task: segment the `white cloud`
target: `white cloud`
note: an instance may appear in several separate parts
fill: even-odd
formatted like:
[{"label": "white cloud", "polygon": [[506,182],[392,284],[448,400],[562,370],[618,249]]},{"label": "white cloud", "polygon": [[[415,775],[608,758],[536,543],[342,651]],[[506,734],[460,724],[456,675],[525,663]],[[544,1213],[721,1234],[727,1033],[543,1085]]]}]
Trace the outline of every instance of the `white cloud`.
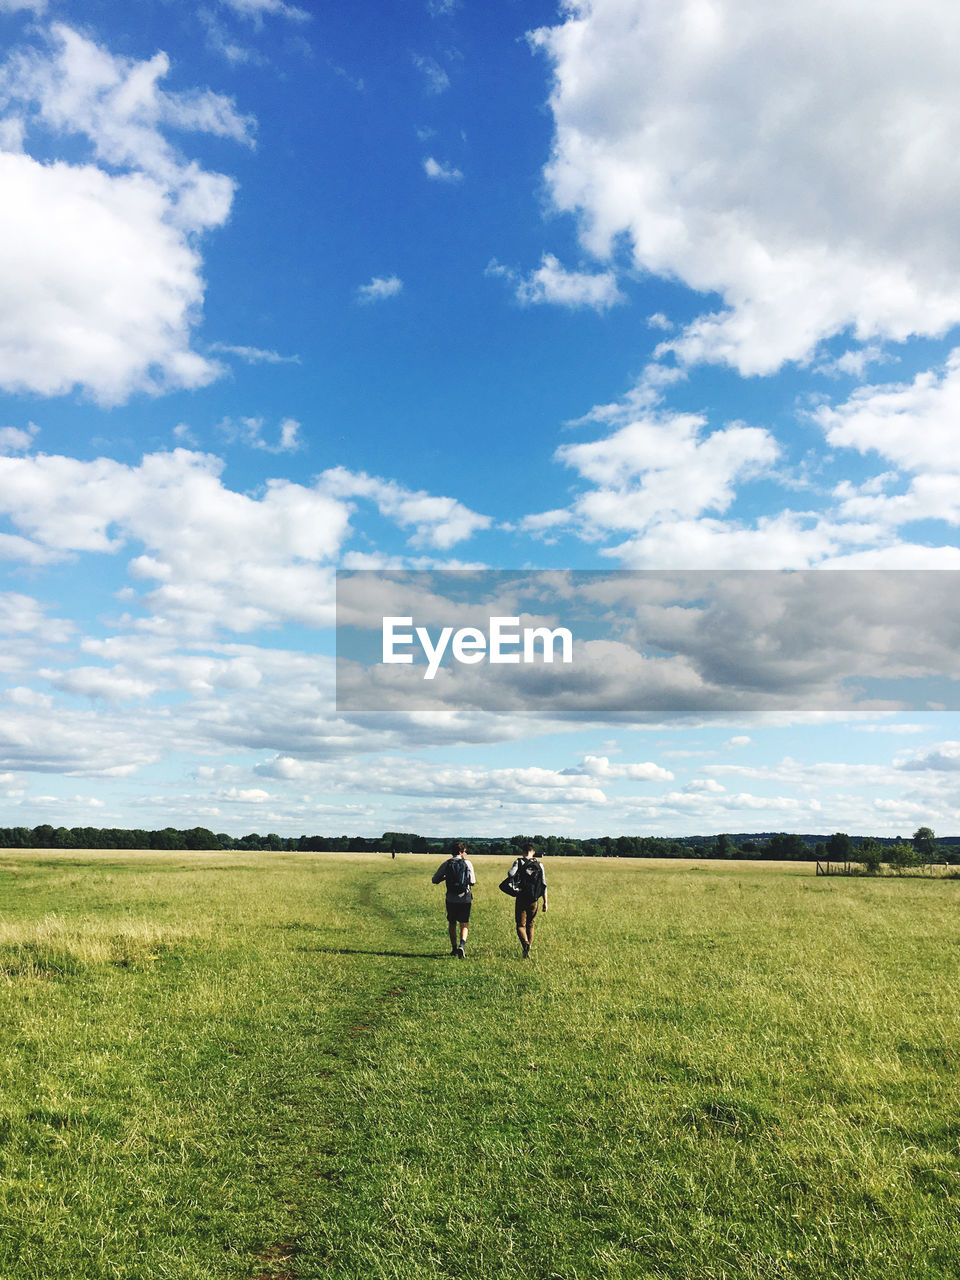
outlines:
[{"label": "white cloud", "polygon": [[54,708],[44,699],[32,701],[22,698],[11,701],[0,720],[0,767],[34,772],[123,777],[177,749],[177,745],[162,718],[140,711],[135,724],[108,706],[81,710],[61,705]]},{"label": "white cloud", "polygon": [[221,793],[221,799],[248,804],[262,804],[272,799],[270,793],[262,789],[256,788],[239,788],[233,787]]},{"label": "white cloud", "polygon": [[0,453],[6,454],[27,451],[32,445],[33,439],[40,429],[32,422],[27,429],[8,427],[0,428]]},{"label": "white cloud", "polygon": [[263,363],[270,364],[298,364],[302,363],[300,355],[283,355],[274,351],[249,346],[235,345],[217,342],[210,345],[210,351],[219,353],[235,355],[249,364],[254,365]]},{"label": "white cloud", "polygon": [[811,414],[833,447],[854,449],[863,454],[876,454],[901,470],[875,475],[858,484],[843,480],[834,490],[838,513],[842,519],[870,522],[882,529],[894,529],[914,521],[934,519],[960,525],[960,463],[956,448],[956,425],[960,411],[960,349],[953,350],[942,368],[920,372],[912,382],[861,387],[839,406],[822,405]]},{"label": "white cloud", "polygon": [[862,347],[847,350],[835,358],[826,358],[819,360],[816,366],[816,372],[835,377],[845,376],[862,379],[868,365],[876,363],[888,363],[891,358],[879,344],[869,344]]},{"label": "white cloud", "polygon": [[399,277],[392,275],[388,277],[373,277],[369,284],[361,286],[357,289],[357,298],[359,302],[367,304],[393,297],[400,293],[403,287],[403,282]]},{"label": "white cloud", "polygon": [[850,328],[858,341],[941,333],[960,320],[960,248],[954,230],[960,159],[953,142],[960,129],[960,91],[953,52],[960,35],[960,10],[949,0],[883,1],[866,24],[860,0],[809,0],[798,6],[755,0],[568,0],[561,23],[532,37],[554,66],[554,149],[545,175],[555,207],[577,214],[583,246],[600,258],[609,258],[624,235],[636,267],[723,297],[724,309],[700,316],[670,345],[682,361],[724,361],[745,373],[770,372],[788,360],[806,360],[824,337]]},{"label": "white cloud", "polygon": [[952,741],[945,741],[912,754],[897,762],[897,768],[906,772],[955,773],[960,772],[960,742]]},{"label": "white cloud", "polygon": [[27,635],[53,643],[59,643],[68,639],[74,628],[70,622],[50,617],[46,606],[33,598],[20,593],[2,592],[0,596],[0,634],[8,638],[13,635]]},{"label": "white cloud", "polygon": [[642,534],[606,549],[603,553],[620,561],[624,567],[633,569],[696,568],[727,569],[768,569],[801,568],[821,562],[840,548],[836,528],[784,511],[775,517],[760,517],[752,527],[714,518],[685,519],[665,519],[645,529]]},{"label": "white cloud", "polygon": [[694,779],[683,787],[683,793],[687,795],[717,795],[725,793],[725,788],[713,779]]},{"label": "white cloud", "polygon": [[220,373],[219,366],[191,349],[191,330],[198,321],[203,292],[198,235],[225,222],[233,198],[234,182],[180,157],[163,136],[166,128],[207,132],[241,142],[251,141],[251,121],[239,115],[230,99],[209,92],[173,93],[159,87],[170,66],[162,53],[143,63],[116,56],[61,23],[52,27],[52,51],[29,50],[12,55],[0,70],[0,97],[11,121],[30,108],[29,129],[43,128],[55,137],[81,134],[87,139],[99,164],[38,160],[21,150],[0,152],[0,272],[6,282],[0,307],[0,386],[55,396],[78,386],[104,405],[124,402],[133,392],[205,385]]},{"label": "white cloud", "polygon": [[135,467],[103,458],[88,462],[57,456],[0,459],[0,508],[39,549],[64,555],[82,551],[114,553],[133,540],[146,550],[129,562],[132,577],[160,583],[142,599],[153,613],[152,625],[168,628],[175,622],[185,629],[226,627],[244,630],[293,620],[309,625],[326,625],[332,617],[332,566],[348,529],[349,512],[345,504],[325,492],[282,480],[269,480],[259,498],[228,489],[219,478],[223,463],[215,457],[181,449],[147,456]]},{"label": "white cloud", "polygon": [[672,772],[651,762],[637,763],[616,762],[612,763],[607,756],[585,755],[579,769],[563,770],[565,775],[576,776],[582,773],[585,776],[612,782],[626,779],[636,781],[671,781],[675,777]]},{"label": "white cloud", "polygon": [[960,412],[960,349],[954,349],[942,369],[923,371],[912,382],[859,388],[839,407],[821,406],[813,415],[832,446],[856,449],[863,453],[873,452],[909,471],[918,472],[960,471],[957,450],[957,423]]},{"label": "white cloud", "polygon": [[443,797],[452,799],[493,797],[525,804],[566,802],[575,804],[604,805],[607,797],[588,774],[537,767],[487,768],[469,765],[460,766],[438,765],[411,757],[386,756],[342,761],[312,762],[290,757],[277,757],[255,768],[257,775],[319,786],[331,791],[390,795],[395,794],[424,797]]},{"label": "white cloud", "polygon": [[573,309],[586,308],[602,311],[625,300],[617,287],[615,274],[611,271],[599,273],[566,270],[554,255],[545,252],[539,267],[524,278],[494,261],[487,267],[487,274],[504,276],[516,285],[516,298],[523,304],[553,304]]},{"label": "white cloud", "polygon": [[425,159],[423,163],[424,171],[430,179],[447,183],[457,183],[462,181],[464,175],[461,170],[449,164],[439,162],[432,156]]},{"label": "white cloud", "polygon": [[123,702],[148,698],[157,689],[154,684],[124,676],[105,668],[93,667],[84,667],[70,670],[59,671],[41,668],[37,672],[39,677],[48,681],[53,687],[72,695],[79,695],[111,702]]},{"label": "white cloud", "polygon": [[0,11],[7,12],[14,12],[24,10],[31,11],[38,14],[44,12],[47,7],[48,0],[0,0]]},{"label": "white cloud", "polygon": [[[134,582],[156,584],[137,600],[151,612],[138,626],[168,634],[172,626],[188,634],[225,628],[243,631],[290,622],[329,626],[333,611],[333,569],[350,530],[351,498],[373,501],[382,515],[409,532],[411,544],[443,550],[491,525],[490,518],[471,511],[455,499],[407,489],[391,481],[339,468],[328,470],[310,487],[279,479],[268,480],[259,496],[234,491],[221,482],[222,461],[214,456],[181,449],[147,455],[135,466],[101,458],[88,462],[62,456],[0,457],[0,512],[11,520],[17,533],[0,535],[0,555],[39,563],[84,552],[115,554],[133,545],[137,546],[127,568]],[[297,446],[299,426],[290,418],[281,425],[279,444],[258,446],[274,452]],[[262,424],[253,419],[256,441]]]},{"label": "white cloud", "polygon": [[433,496],[422,491],[411,491],[394,482],[337,467],[324,472],[320,479],[323,490],[338,499],[360,497],[374,501],[381,513],[405,528],[413,526],[411,545],[445,550],[491,525],[491,518],[472,511],[453,498]]},{"label": "white cloud", "polygon": [[306,11],[296,6],[285,3],[284,0],[219,0],[220,4],[243,18],[250,19],[258,23],[266,16],[280,16],[296,22],[304,22],[309,20],[311,15]]},{"label": "white cloud", "polygon": [[263,433],[265,424],[262,418],[248,417],[239,419],[224,418],[218,425],[218,429],[232,442],[241,442],[255,449],[274,454],[296,451],[302,447],[300,432],[301,424],[294,419],[286,419],[281,422],[278,438],[274,444],[265,439]]},{"label": "white cloud", "polygon": [[[593,537],[610,530],[633,530],[648,535],[659,523],[689,521],[707,511],[726,511],[736,498],[735,483],[769,470],[779,453],[776,443],[767,431],[736,424],[704,435],[705,419],[699,415],[646,413],[601,440],[561,446],[555,456],[596,486],[575,499],[570,519]],[[535,529],[539,520],[548,530],[557,524],[556,512],[528,518],[525,527]]]},{"label": "white cloud", "polygon": [[428,92],[435,95],[441,94],[447,90],[450,84],[449,75],[433,58],[414,54],[413,60],[415,65],[424,75]]}]

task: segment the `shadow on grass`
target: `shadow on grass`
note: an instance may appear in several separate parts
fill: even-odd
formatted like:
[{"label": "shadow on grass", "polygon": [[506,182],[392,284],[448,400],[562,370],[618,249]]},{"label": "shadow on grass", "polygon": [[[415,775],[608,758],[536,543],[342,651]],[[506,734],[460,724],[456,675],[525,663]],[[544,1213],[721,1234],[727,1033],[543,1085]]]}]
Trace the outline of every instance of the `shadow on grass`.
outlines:
[{"label": "shadow on grass", "polygon": [[350,955],[413,959],[425,959],[436,960],[449,958],[449,952],[407,952],[392,950],[368,950],[352,948],[342,948],[301,946],[294,949],[300,952],[319,953],[335,955]]}]

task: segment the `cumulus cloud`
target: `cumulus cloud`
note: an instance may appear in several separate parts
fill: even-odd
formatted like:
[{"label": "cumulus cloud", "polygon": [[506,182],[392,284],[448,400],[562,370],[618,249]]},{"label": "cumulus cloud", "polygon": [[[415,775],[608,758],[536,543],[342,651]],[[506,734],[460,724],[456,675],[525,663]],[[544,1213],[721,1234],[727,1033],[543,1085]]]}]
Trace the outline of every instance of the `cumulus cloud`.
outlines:
[{"label": "cumulus cloud", "polygon": [[606,780],[612,782],[621,780],[644,781],[672,781],[675,776],[672,772],[652,762],[636,763],[617,762],[612,763],[607,756],[585,755],[579,768],[563,770],[565,775],[574,776],[582,775],[600,780]]},{"label": "cumulus cloud", "polygon": [[[370,500],[386,518],[408,532],[411,544],[443,550],[491,525],[490,518],[471,511],[455,499],[407,489],[395,482],[338,468],[323,473],[312,486],[271,478],[257,495],[235,491],[222,482],[223,460],[179,447],[171,451],[146,455],[137,466],[102,458],[86,461],[55,455],[0,457],[0,513],[10,520],[16,532],[0,535],[0,555],[39,564],[81,553],[115,554],[130,548],[128,571],[134,582],[155,584],[142,594],[129,593],[150,615],[140,620],[140,628],[181,628],[185,634],[224,628],[243,631],[290,622],[328,626],[333,618],[333,568],[347,539],[355,500]],[[253,419],[248,442],[274,453],[297,447],[299,424],[285,420],[277,444],[263,442],[261,420]]]},{"label": "cumulus cloud", "polygon": [[[167,140],[164,130],[199,131],[250,144],[253,122],[239,114],[230,99],[207,91],[175,93],[160,87],[170,65],[164,53],[142,62],[116,56],[62,23],[51,27],[51,49],[14,52],[0,70],[0,100],[7,113],[6,150],[0,151],[0,179],[6,196],[0,207],[0,270],[6,283],[0,307],[0,384],[10,390],[59,396],[78,386],[102,404],[119,404],[135,392],[205,385],[219,374],[219,366],[193,349],[190,341],[203,298],[202,262],[197,245],[201,234],[226,222],[233,196],[234,182],[181,157]],[[92,150],[92,162],[37,159],[11,144],[15,126],[23,140],[40,129],[57,145],[61,138],[83,136]]]},{"label": "cumulus cloud", "polygon": [[159,583],[142,600],[153,614],[153,625],[168,627],[175,621],[186,630],[223,626],[243,631],[293,620],[310,625],[325,625],[332,617],[332,565],[348,529],[349,513],[345,504],[318,489],[271,479],[259,497],[226,488],[219,476],[224,463],[212,456],[180,449],[147,456],[136,467],[102,458],[87,462],[59,456],[0,458],[0,507],[32,545],[61,556],[79,552],[116,553],[132,541],[145,549],[129,562],[133,579]]},{"label": "cumulus cloud", "polygon": [[857,389],[847,401],[836,407],[824,405],[814,411],[814,418],[824,431],[829,444],[868,453],[872,452],[906,470],[913,472],[940,472],[946,469],[960,471],[956,446],[958,415],[960,411],[960,349],[954,349],[941,369],[921,371],[910,383],[865,386]]},{"label": "cumulus cloud", "polygon": [[[598,440],[561,446],[554,456],[594,486],[579,495],[566,515],[566,522],[580,529],[588,538],[599,538],[611,531],[626,530],[643,536],[635,540],[651,557],[664,549],[654,547],[658,534],[663,538],[663,527],[689,523],[708,512],[724,513],[736,499],[736,484],[768,471],[778,457],[778,445],[767,430],[736,424],[708,433],[702,415],[659,413],[647,410],[613,433]],[[528,532],[551,532],[564,522],[563,512],[554,511],[527,516],[522,525]],[[633,542],[617,550],[629,564]],[[717,563],[690,557],[689,564]],[[673,554],[658,567],[676,562]],[[718,526],[729,536],[728,525]]]},{"label": "cumulus cloud", "polygon": [[857,483],[844,479],[834,491],[840,518],[872,523],[882,529],[894,529],[911,522],[934,519],[960,525],[960,468],[955,445],[957,415],[960,410],[960,350],[953,350],[941,368],[922,371],[911,382],[861,387],[839,406],[821,405],[812,414],[830,445],[877,456],[895,467]]},{"label": "cumulus cloud", "polygon": [[515,296],[521,303],[530,305],[544,303],[562,306],[572,309],[587,308],[602,311],[624,300],[612,271],[600,272],[570,271],[565,268],[553,254],[544,253],[539,268],[522,278],[514,271],[494,261],[489,264],[486,274],[505,277],[515,285]]},{"label": "cumulus cloud", "polygon": [[388,277],[373,277],[369,284],[358,287],[357,292],[357,300],[365,305],[392,297],[400,293],[403,287],[403,282],[399,277],[392,275]]},{"label": "cumulus cloud", "polygon": [[960,130],[960,93],[952,52],[960,33],[960,11],[948,0],[884,4],[877,20],[865,25],[859,0],[810,0],[802,5],[774,5],[758,0],[568,0],[561,23],[533,34],[553,68],[554,147],[545,175],[554,206],[577,215],[583,245],[600,259],[610,258],[624,236],[636,267],[722,297],[723,309],[699,317],[667,345],[685,362],[721,360],[745,374],[770,372],[789,360],[807,360],[823,337],[849,329],[859,341],[941,333],[960,320],[960,251],[954,231],[960,160],[952,141]]}]

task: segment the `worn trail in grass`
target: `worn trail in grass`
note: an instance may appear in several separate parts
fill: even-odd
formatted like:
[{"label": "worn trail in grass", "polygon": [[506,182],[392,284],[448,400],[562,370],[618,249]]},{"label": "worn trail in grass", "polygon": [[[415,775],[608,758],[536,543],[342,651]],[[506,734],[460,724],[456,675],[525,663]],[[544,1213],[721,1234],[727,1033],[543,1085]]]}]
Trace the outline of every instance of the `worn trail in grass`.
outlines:
[{"label": "worn trail in grass", "polygon": [[944,1277],[956,1274],[960,1169],[958,881],[821,881],[791,870],[568,860],[550,863],[551,904],[530,963],[517,960],[509,902],[494,890],[504,868],[482,862],[468,961],[448,959],[440,889],[429,886],[432,861],[355,856],[14,854],[0,864],[0,1273],[5,1277],[302,1277],[380,1278],[657,1277]]}]

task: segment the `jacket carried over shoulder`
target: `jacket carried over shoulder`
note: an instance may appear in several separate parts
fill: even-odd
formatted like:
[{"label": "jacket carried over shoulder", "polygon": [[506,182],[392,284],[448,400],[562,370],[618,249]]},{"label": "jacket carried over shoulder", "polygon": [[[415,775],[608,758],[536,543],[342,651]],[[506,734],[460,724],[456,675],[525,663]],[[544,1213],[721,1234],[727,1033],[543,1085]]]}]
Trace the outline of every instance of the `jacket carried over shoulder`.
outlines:
[{"label": "jacket carried over shoulder", "polygon": [[546,881],[543,866],[536,858],[518,857],[510,868],[507,878],[516,881],[519,885],[518,899],[529,901],[535,901],[543,895],[546,889]]}]

